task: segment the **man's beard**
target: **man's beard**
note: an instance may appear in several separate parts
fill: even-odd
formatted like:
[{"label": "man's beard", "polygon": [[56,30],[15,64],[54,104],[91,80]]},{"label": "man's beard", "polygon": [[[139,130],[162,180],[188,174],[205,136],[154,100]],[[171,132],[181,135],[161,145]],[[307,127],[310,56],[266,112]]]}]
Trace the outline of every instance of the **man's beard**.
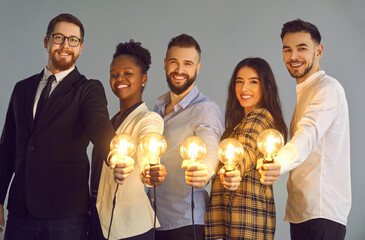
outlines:
[{"label": "man's beard", "polygon": [[[64,71],[67,70],[72,67],[75,63],[78,57],[79,56],[75,56],[74,52],[70,51],[66,51],[62,49],[59,49],[52,52],[51,61],[54,68],[60,71]],[[71,60],[67,61],[66,59],[59,59],[61,60],[56,59],[56,54],[61,51],[65,52],[71,55]]]},{"label": "man's beard", "polygon": [[[166,78],[170,89],[174,94],[179,95],[186,91],[195,81],[196,77],[196,71],[195,74],[191,77],[190,77],[186,74],[179,74],[176,72],[172,72],[168,76],[166,72]],[[186,78],[186,82],[181,86],[175,86],[173,83],[172,79],[172,75],[185,76]]]},{"label": "man's beard", "polygon": [[[313,55],[312,62],[312,64],[304,70],[303,74],[301,74],[298,72],[293,71],[292,73],[288,68],[288,70],[290,74],[293,78],[302,78],[308,74],[308,71],[309,73],[312,69],[314,64],[315,59],[315,55]],[[293,62],[295,62],[294,60]]]}]

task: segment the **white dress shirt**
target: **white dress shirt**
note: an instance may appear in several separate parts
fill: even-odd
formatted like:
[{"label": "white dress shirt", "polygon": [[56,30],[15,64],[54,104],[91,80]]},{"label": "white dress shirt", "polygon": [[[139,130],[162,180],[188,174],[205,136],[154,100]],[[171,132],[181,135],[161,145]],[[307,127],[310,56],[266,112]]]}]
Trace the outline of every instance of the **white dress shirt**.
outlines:
[{"label": "white dress shirt", "polygon": [[318,71],[303,82],[296,86],[297,96],[297,102],[290,128],[291,139],[274,159],[281,164],[281,173],[291,171],[287,185],[288,195],[285,220],[292,223],[298,223],[317,218],[325,218],[346,225],[348,216],[351,206],[350,148],[349,114],[347,102],[343,88],[337,80],[327,75],[322,71]]},{"label": "white dress shirt", "polygon": [[[46,86],[48,77],[53,74],[46,68],[48,67],[45,67],[43,72],[43,76],[40,82],[39,83],[35,98],[33,109],[33,118],[35,118],[35,116],[38,104],[39,99],[43,89]],[[56,81],[53,82],[51,86],[51,88],[50,95],[59,83],[73,70],[74,70],[75,66],[74,66],[69,69],[65,71],[60,72],[56,74],[54,74],[56,78]]]}]

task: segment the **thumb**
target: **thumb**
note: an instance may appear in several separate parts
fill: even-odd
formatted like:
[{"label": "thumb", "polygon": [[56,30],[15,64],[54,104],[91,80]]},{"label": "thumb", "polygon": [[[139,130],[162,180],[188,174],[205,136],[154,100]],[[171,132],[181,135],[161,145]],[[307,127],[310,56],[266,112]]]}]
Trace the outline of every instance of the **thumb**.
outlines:
[{"label": "thumb", "polygon": [[257,160],[257,164],[256,169],[261,169],[263,166],[263,159],[262,158]]},{"label": "thumb", "polygon": [[219,171],[218,174],[222,176],[223,175],[225,174],[225,170],[223,166]]}]

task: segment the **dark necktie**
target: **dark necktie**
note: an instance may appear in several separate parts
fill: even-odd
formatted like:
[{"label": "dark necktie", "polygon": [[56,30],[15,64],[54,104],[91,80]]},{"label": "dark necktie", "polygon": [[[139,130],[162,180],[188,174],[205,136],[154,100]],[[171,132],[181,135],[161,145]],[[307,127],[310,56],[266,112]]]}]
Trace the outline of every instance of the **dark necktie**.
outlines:
[{"label": "dark necktie", "polygon": [[47,80],[47,84],[46,85],[42,91],[42,92],[39,99],[36,112],[36,117],[34,118],[38,119],[37,118],[41,112],[44,105],[49,96],[51,88],[52,82],[56,80],[55,75],[50,75]]}]

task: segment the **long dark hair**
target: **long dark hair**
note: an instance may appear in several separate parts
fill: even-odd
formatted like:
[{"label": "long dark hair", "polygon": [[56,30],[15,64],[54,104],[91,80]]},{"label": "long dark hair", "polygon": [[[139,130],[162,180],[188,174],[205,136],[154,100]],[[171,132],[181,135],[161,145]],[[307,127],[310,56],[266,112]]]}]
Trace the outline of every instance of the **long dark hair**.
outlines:
[{"label": "long dark hair", "polygon": [[235,126],[239,124],[244,116],[245,116],[244,109],[240,104],[236,96],[235,90],[237,73],[241,68],[246,67],[250,67],[254,69],[258,73],[262,88],[263,93],[263,97],[260,103],[260,106],[267,109],[272,116],[275,122],[275,127],[282,133],[286,142],[288,131],[282,114],[281,105],[278,93],[278,91],[274,75],[268,63],[264,59],[258,58],[246,58],[237,64],[233,72],[228,89],[228,97],[226,105],[225,120],[225,131],[221,139],[227,138],[233,130]]}]

